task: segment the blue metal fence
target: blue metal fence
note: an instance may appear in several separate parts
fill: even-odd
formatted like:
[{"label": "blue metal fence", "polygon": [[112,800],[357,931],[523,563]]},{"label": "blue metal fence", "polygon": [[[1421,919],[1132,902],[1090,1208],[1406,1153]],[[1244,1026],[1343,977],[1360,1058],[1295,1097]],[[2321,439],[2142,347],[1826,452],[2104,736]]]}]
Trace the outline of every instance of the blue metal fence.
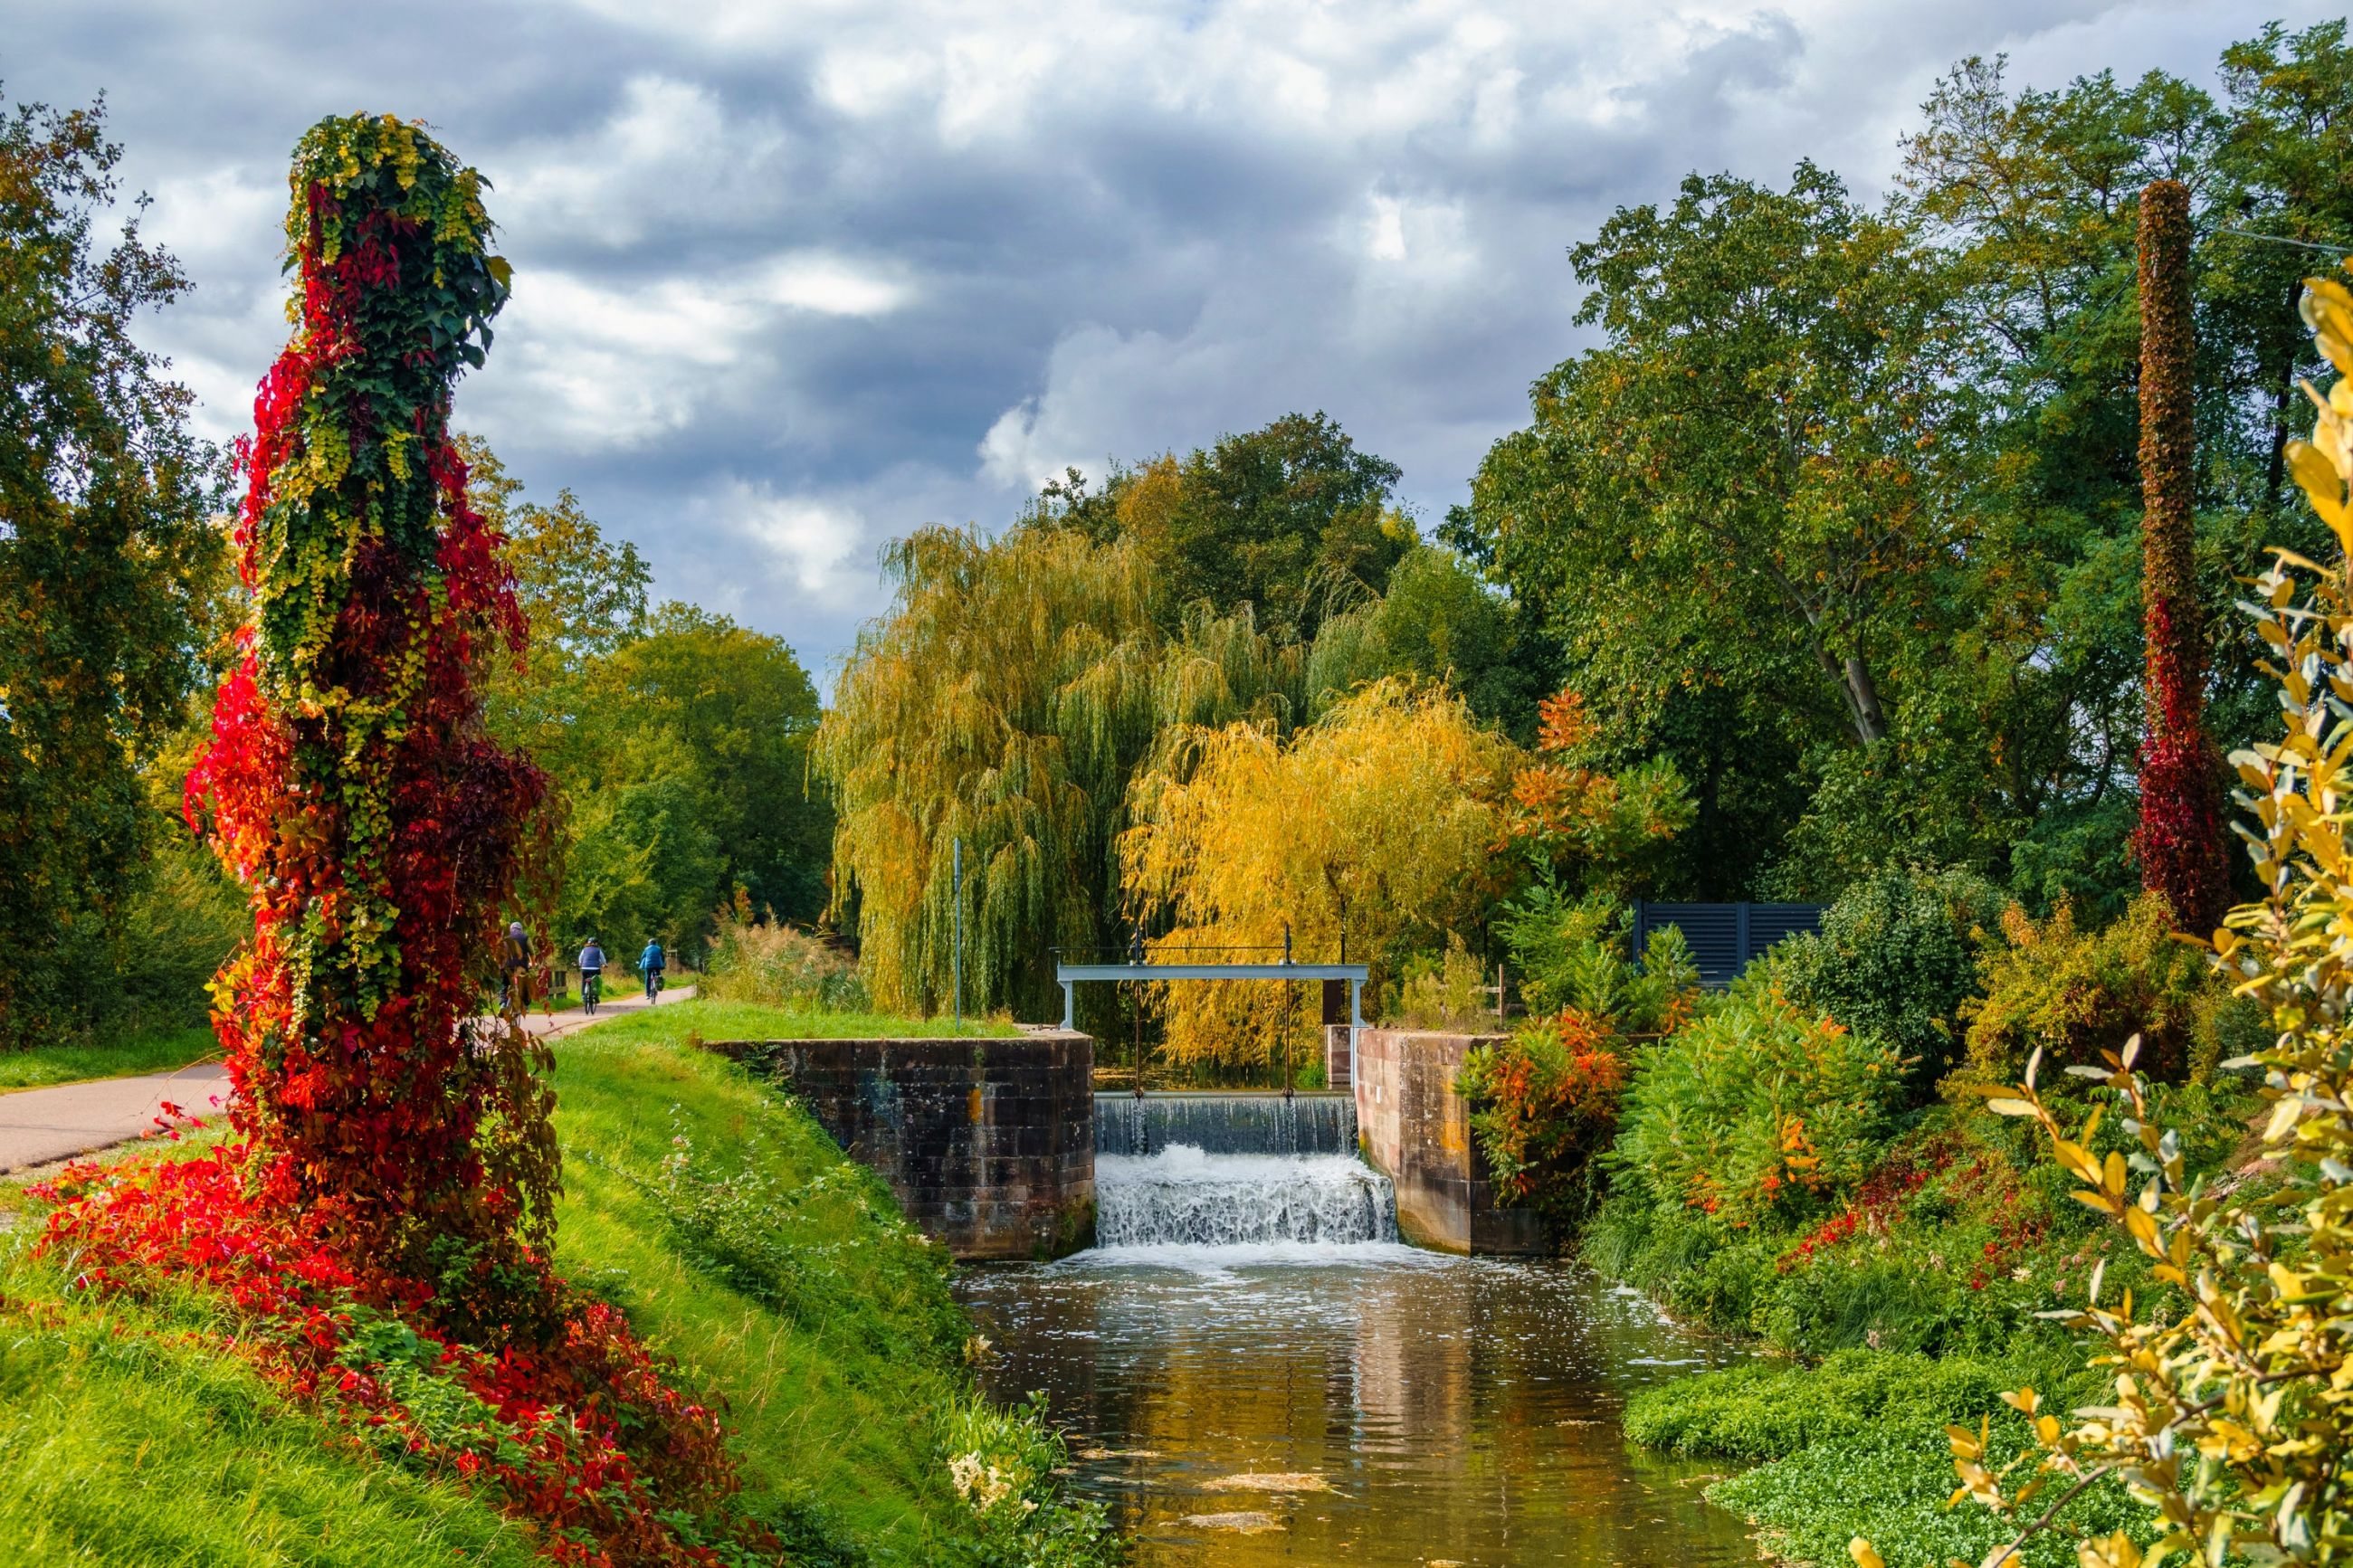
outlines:
[{"label": "blue metal fence", "polygon": [[1728,985],[1754,958],[1788,936],[1820,930],[1825,905],[1768,902],[1713,903],[1635,901],[1633,905],[1633,941],[1638,954],[1652,931],[1672,926],[1681,929],[1704,984],[1714,987]]}]

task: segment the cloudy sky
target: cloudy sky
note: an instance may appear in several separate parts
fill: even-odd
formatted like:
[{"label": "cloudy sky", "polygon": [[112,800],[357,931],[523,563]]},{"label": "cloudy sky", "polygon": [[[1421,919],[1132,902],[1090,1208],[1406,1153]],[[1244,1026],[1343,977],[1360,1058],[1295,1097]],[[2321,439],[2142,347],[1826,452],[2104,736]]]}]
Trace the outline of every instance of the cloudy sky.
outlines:
[{"label": "cloudy sky", "polygon": [[153,195],[150,230],[180,256],[198,287],[149,331],[201,397],[206,435],[243,429],[254,384],[286,335],[277,264],[289,150],[322,114],[382,110],[423,120],[487,176],[517,284],[488,368],[461,385],[459,423],[485,436],[537,497],[572,486],[595,517],[649,552],[660,587],[789,638],[820,676],[885,600],[874,562],[881,542],[929,521],[1002,525],[1043,478],[1250,429],[1290,409],[1323,409],[1405,471],[1403,497],[1429,525],[1459,500],[1486,444],[1523,420],[1526,384],[1580,345],[1565,251],[1617,205],[1657,199],[1691,168],[1776,179],[1808,154],[1877,194],[1931,79],[1964,54],[2009,52],[2014,81],[2053,86],[2087,70],[2166,68],[2210,82],[2219,49],[2273,14],[2299,24],[2342,9],[2305,0],[1796,0],[1772,6],[1637,0],[1289,3],[854,0],[423,0],[363,8],[333,0],[0,0],[0,83],[11,99],[80,104],[104,90],[131,186]]}]

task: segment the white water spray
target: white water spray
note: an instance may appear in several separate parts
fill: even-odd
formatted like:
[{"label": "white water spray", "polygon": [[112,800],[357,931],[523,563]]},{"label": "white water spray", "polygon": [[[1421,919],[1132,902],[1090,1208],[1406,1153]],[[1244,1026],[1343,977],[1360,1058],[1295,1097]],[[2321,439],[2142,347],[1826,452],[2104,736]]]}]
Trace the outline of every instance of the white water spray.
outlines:
[{"label": "white water spray", "polygon": [[1340,1247],[1396,1242],[1395,1197],[1389,1181],[1349,1155],[1288,1157],[1262,1154],[1210,1154],[1181,1143],[1147,1157],[1099,1154],[1096,1168],[1098,1247],[1232,1246],[1297,1243]]}]

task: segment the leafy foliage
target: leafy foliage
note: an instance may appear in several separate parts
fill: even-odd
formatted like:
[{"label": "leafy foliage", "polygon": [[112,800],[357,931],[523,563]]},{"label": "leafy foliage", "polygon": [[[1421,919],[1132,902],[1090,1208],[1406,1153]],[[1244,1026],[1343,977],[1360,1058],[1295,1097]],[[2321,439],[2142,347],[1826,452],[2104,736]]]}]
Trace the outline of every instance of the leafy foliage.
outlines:
[{"label": "leafy foliage", "polygon": [[1641,1056],[1627,1095],[1620,1136],[1609,1157],[1623,1186],[1654,1206],[1689,1206],[1716,1227],[1740,1228],[1773,1222],[1853,1189],[1869,1169],[1871,1154],[1902,1099],[1902,1067],[1892,1047],[1796,1005],[1771,985],[1753,976],[1692,1025]]},{"label": "leafy foliage", "polygon": [[2186,1076],[2200,1020],[2212,1016],[2207,999],[2216,989],[2209,967],[2194,951],[2176,941],[2170,907],[2158,897],[2143,896],[2122,918],[2094,932],[2078,929],[2072,909],[2063,907],[2046,921],[2035,922],[2013,907],[2001,919],[2002,943],[1988,948],[1983,965],[1984,995],[1962,1005],[1968,1024],[1968,1077],[1980,1085],[2013,1080],[2037,1051],[2062,1064],[2094,1064],[2126,1037],[2142,1035],[2152,1067],[2168,1081]]},{"label": "leafy foliage", "polygon": [[222,560],[221,540],[205,518],[219,494],[216,457],[186,430],[191,396],[132,335],[140,313],[175,299],[188,285],[174,258],[142,240],[135,216],[106,247],[93,226],[118,197],[121,149],[106,140],[102,109],[58,111],[30,104],[0,113],[0,927],[11,934],[9,961],[0,967],[0,1049],[79,1028],[110,1010],[104,975],[156,833],[137,764],[156,755],[206,666],[202,629]]},{"label": "leafy foliage", "polygon": [[1529,1202],[1564,1228],[1580,1220],[1590,1206],[1595,1185],[1589,1166],[1614,1130],[1628,1067],[1620,1045],[1604,1019],[1568,1010],[1553,1018],[1530,1022],[1500,1041],[1482,1043],[1466,1052],[1456,1087],[1472,1104],[1472,1125],[1497,1187],[1513,1202]]},{"label": "leafy foliage", "polygon": [[1520,991],[1532,1013],[1543,1016],[1569,1009],[1606,1020],[1621,1034],[1667,1034],[1683,1026],[1696,1012],[1699,975],[1681,930],[1670,925],[1651,932],[1638,963],[1628,958],[1631,911],[1602,894],[1572,900],[1555,879],[1540,878],[1502,910],[1496,925],[1518,972]]},{"label": "leafy foliage", "polygon": [[954,842],[964,841],[966,1005],[1046,1016],[1059,1007],[1049,950],[1124,946],[1112,913],[1117,908],[1114,839],[1128,823],[1127,788],[1166,727],[1250,719],[1279,728],[1298,710],[1299,651],[1261,636],[1250,617],[1175,616],[1177,632],[1166,630],[1166,589],[1141,546],[1127,539],[1097,545],[1075,529],[1025,525],[990,542],[958,530],[923,529],[891,546],[884,566],[898,586],[892,614],[862,629],[816,739],[812,765],[838,799],[832,912],[857,933],[864,973],[878,1001],[897,1011],[935,1012],[948,1001],[954,961]]},{"label": "leafy foliage", "polygon": [[2004,903],[1994,887],[1967,869],[1933,870],[1891,867],[1854,884],[1826,911],[1820,931],[1788,939],[1775,949],[1774,970],[1788,994],[1853,1028],[1884,1041],[1911,1065],[1906,1069],[1916,1097],[1940,1079],[1957,1055],[1957,1017],[1979,993],[1979,952],[1989,929],[1998,929]]},{"label": "leafy foliage", "polygon": [[256,616],[216,708],[213,744],[188,779],[188,810],[248,889],[256,918],[252,940],[216,984],[239,1129],[251,1142],[262,1198],[384,1259],[430,1276],[452,1246],[473,1249],[481,1270],[515,1265],[527,1237],[544,1246],[557,1168],[538,1055],[517,1029],[474,1021],[511,890],[524,869],[544,775],[483,732],[480,671],[495,648],[520,648],[524,631],[494,534],[465,500],[466,471],[446,435],[451,384],[482,352],[508,289],[506,263],[491,253],[479,176],[409,124],[361,118],[321,121],[297,147],[288,237],[301,290],[298,334],[261,384],[255,437],[238,449],[248,485],[235,536]]},{"label": "leafy foliage", "polygon": [[[2223,1189],[2191,1175],[2179,1133],[2166,1127],[2137,1068],[2137,1040],[2103,1065],[2070,1068],[2107,1092],[2137,1149],[2100,1156],[2094,1142],[2105,1105],[2073,1129],[2035,1084],[2036,1058],[2012,1098],[1989,1102],[1996,1112],[2031,1118],[2050,1140],[2053,1161],[2079,1184],[2072,1194],[2146,1257],[2153,1280],[2195,1297],[2195,1310],[2171,1310],[2129,1292],[2105,1300],[2096,1278],[2065,1321],[2094,1349],[2094,1364],[2116,1369],[2115,1403],[2063,1418],[2030,1386],[2007,1397],[2034,1422],[2035,1448],[2011,1460],[1963,1427],[1951,1434],[1957,1471],[1974,1500],[2018,1518],[2116,1473],[2158,1512],[2164,1533],[2149,1554],[2123,1535],[2078,1540],[2080,1561],[2102,1568],[2132,1568],[2176,1553],[2220,1565],[2232,1553],[2276,1563],[2342,1561],[2353,1507],[2340,1458],[2352,1440],[2341,1398],[2348,1331],[2338,1304],[2353,1285],[2353,1235],[2348,1228],[2353,1135],[2343,1013],[2353,973],[2338,927],[2353,899],[2353,869],[2333,807],[2339,792],[2353,588],[2346,574],[2283,552],[2249,609],[2274,658],[2284,722],[2278,739],[2233,754],[2254,826],[2243,828],[2266,897],[2232,911],[2216,954],[2241,989],[2269,1006],[2278,1037],[2247,1062],[2264,1073],[2263,1152],[2280,1162],[2283,1187],[2273,1196]],[[2317,277],[2307,281],[2302,313],[2338,377],[2328,395],[2306,387],[2319,414],[2312,440],[2289,447],[2288,468],[2343,549],[2353,549],[2353,289]],[[2024,1525],[2020,1540],[2041,1532],[2048,1512]]]},{"label": "leafy foliage", "polygon": [[[1476,723],[1461,698],[1389,679],[1362,688],[1285,742],[1267,727],[1247,723],[1170,730],[1134,791],[1134,825],[1117,844],[1128,906],[1173,949],[1251,950],[1262,961],[1282,951],[1286,929],[1301,954],[1349,955],[1372,965],[1375,994],[1397,979],[1404,957],[1468,928],[1491,893],[1491,851],[1504,830],[1503,794],[1516,750]],[[1220,982],[1166,987],[1157,1004],[1175,1059],[1271,1060],[1282,1050],[1287,1017],[1291,1049],[1302,1060],[1314,1052],[1314,1016],[1271,1005],[1261,982]]]}]

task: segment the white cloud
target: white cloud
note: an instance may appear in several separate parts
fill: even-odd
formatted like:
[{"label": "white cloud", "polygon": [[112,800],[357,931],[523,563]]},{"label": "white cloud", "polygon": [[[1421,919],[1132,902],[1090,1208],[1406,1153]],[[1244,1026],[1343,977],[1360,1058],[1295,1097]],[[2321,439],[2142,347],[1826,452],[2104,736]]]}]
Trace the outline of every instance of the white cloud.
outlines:
[{"label": "white cloud", "polygon": [[[10,14],[11,89],[25,97],[82,103],[105,88],[128,188],[157,194],[149,231],[181,254],[198,287],[148,332],[199,395],[207,435],[244,428],[255,383],[286,339],[279,265],[286,151],[310,120],[363,106],[419,116],[495,183],[489,201],[518,280],[487,369],[466,378],[458,409],[538,495],[569,483],[602,522],[646,547],[664,584],[786,635],[821,664],[883,600],[872,566],[881,541],[927,521],[1003,523],[1031,488],[1062,469],[1202,443],[1296,408],[1329,411],[1365,447],[1405,466],[1405,497],[1430,513],[1457,499],[1489,441],[1523,420],[1529,380],[1580,345],[1566,251],[1620,205],[1663,198],[1691,168],[1778,180],[1808,153],[1874,195],[1933,78],[1962,54],[2010,51],[2013,80],[2048,87],[2111,64],[2126,78],[2157,65],[2211,83],[2216,51],[2259,23],[2232,0],[706,0],[421,1],[354,29],[290,29],[269,0],[126,0]],[[2338,14],[2329,0],[2274,0],[2292,26]],[[450,72],[451,38],[498,69]]]}]

